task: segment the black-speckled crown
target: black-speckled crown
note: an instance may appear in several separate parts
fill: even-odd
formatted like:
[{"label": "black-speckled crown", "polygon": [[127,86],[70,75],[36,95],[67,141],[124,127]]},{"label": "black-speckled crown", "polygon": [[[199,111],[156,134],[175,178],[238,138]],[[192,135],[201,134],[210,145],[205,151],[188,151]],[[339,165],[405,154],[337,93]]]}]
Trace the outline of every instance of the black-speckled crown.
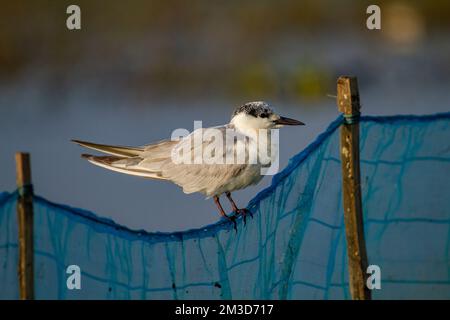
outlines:
[{"label": "black-speckled crown", "polygon": [[261,101],[257,101],[253,102],[249,102],[243,105],[236,108],[233,113],[232,116],[233,117],[240,113],[244,113],[255,117],[267,118],[268,117],[274,113],[267,102]]}]

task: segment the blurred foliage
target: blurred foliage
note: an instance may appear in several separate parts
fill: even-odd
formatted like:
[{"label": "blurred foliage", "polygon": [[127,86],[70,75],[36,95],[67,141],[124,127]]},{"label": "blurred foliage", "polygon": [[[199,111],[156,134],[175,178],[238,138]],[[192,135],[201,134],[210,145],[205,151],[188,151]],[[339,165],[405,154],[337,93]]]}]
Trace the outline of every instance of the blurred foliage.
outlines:
[{"label": "blurred foliage", "polygon": [[261,99],[260,97],[267,99],[271,99],[276,95],[277,87],[275,76],[269,66],[261,62],[255,62],[243,67],[238,74],[235,82],[233,88],[236,93],[241,93],[249,98],[249,100]]},{"label": "blurred foliage", "polygon": [[[26,73],[31,68],[44,71],[50,83],[64,84],[74,78],[106,84],[114,82],[142,94],[149,92],[155,95],[169,95],[232,94],[238,96],[271,97],[283,95],[311,99],[324,96],[333,81],[334,70],[328,65],[314,61],[298,66],[308,54],[309,47],[300,41],[304,38],[314,45],[317,38],[332,41],[337,33],[344,39],[347,35],[361,34],[370,38],[365,27],[365,8],[373,1],[349,0],[342,1],[322,0],[260,0],[215,2],[203,0],[157,0],[133,0],[126,2],[118,0],[82,0],[76,1],[20,0],[16,1],[3,1],[0,13],[0,80],[10,82]],[[450,0],[423,1],[411,0],[405,2],[415,10],[414,14],[422,19],[427,32],[447,32],[450,25]],[[71,4],[80,5],[82,13],[82,31],[70,31],[65,28],[66,8]],[[396,1],[381,0],[377,3],[383,8]]]},{"label": "blurred foliage", "polygon": [[315,99],[319,97],[325,97],[327,93],[328,84],[335,80],[328,76],[328,73],[321,69],[317,66],[313,65],[307,65],[307,64],[298,67],[293,75],[292,81],[292,85],[293,95],[299,97],[297,98]]}]

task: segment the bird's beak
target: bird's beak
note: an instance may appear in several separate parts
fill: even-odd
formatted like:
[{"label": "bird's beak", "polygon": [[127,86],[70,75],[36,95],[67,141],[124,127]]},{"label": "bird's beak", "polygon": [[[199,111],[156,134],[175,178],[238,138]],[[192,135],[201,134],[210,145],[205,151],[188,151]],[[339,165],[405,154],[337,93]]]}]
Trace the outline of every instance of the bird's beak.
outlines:
[{"label": "bird's beak", "polygon": [[278,125],[306,125],[303,122],[293,119],[285,117],[280,117],[280,119],[273,121]]}]

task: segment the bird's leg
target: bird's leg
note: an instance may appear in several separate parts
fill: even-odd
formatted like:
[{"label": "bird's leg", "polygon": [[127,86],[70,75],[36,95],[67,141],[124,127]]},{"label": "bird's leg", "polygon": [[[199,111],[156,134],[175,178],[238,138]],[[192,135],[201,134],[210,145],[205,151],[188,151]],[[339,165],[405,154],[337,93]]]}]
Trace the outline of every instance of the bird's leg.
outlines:
[{"label": "bird's leg", "polygon": [[236,232],[237,230],[237,225],[235,219],[235,217],[231,216],[231,217],[226,214],[221,204],[218,196],[214,196],[213,199],[217,206],[222,217],[224,217],[232,222],[233,222],[233,225]]},{"label": "bird's leg", "polygon": [[234,201],[231,197],[231,193],[229,192],[225,192],[226,195],[231,204],[232,208],[236,215],[241,214],[243,215],[244,224],[246,224],[246,215],[249,214],[253,218],[251,211],[245,208],[241,209],[238,208]]}]

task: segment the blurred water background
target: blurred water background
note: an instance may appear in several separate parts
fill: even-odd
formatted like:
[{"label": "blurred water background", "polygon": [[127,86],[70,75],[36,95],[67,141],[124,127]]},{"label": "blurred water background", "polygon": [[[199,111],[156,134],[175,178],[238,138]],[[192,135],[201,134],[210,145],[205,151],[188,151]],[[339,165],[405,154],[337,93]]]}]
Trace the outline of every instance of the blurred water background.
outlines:
[{"label": "blurred water background", "polygon": [[[287,164],[288,159],[308,145],[338,114],[334,98],[336,77],[348,73],[358,76],[363,114],[425,114],[450,110],[450,1],[378,1],[382,11],[382,30],[373,32],[366,28],[366,9],[370,2],[353,0],[341,1],[229,1],[221,3],[200,0],[192,1],[40,1],[4,1],[0,16],[0,191],[12,191],[15,187],[14,152],[27,151],[32,154],[33,177],[36,193],[53,201],[87,209],[132,228],[154,231],[170,231],[199,227],[217,221],[219,217],[212,201],[204,201],[201,195],[184,195],[179,187],[168,183],[127,176],[95,167],[79,158],[83,150],[68,141],[73,138],[111,144],[140,145],[169,137],[174,128],[192,129],[194,120],[202,120],[205,126],[227,123],[233,108],[247,101],[264,100],[271,102],[279,113],[304,121],[306,127],[281,129],[281,169]],[[82,14],[82,30],[69,32],[66,27],[66,7],[71,4],[79,4]],[[259,185],[233,194],[242,207],[259,191],[270,183],[271,177],[266,177]]]}]

